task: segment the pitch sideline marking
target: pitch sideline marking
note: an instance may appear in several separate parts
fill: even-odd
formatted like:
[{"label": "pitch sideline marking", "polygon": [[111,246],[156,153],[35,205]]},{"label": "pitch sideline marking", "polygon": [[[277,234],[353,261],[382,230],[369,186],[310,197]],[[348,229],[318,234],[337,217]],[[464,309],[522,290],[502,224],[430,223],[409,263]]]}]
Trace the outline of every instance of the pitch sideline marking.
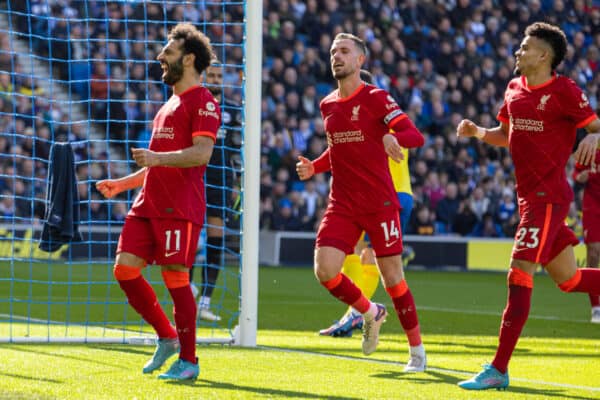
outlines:
[{"label": "pitch sideline marking", "polygon": [[[258,345],[257,348],[264,350],[276,351],[316,356],[327,358],[331,358],[369,363],[399,366],[405,366],[406,364],[398,362],[392,361],[360,358],[349,356],[321,353],[295,349],[288,349],[284,348]],[[600,392],[600,387],[593,387],[568,384],[535,380],[524,378],[515,378],[511,376],[510,378],[511,382],[515,381],[518,382],[563,388],[568,389],[584,390],[596,392]],[[432,371],[436,372],[457,374],[467,376],[471,376],[475,373],[471,372],[462,371],[433,367],[427,367],[427,371]]]},{"label": "pitch sideline marking", "polygon": [[[440,312],[456,313],[477,315],[494,316],[501,317],[503,313],[495,311],[470,310],[466,309],[458,309],[429,306],[417,305],[417,310],[433,311]],[[581,323],[590,324],[590,319],[572,319],[555,316],[549,316],[530,314],[528,320],[536,319],[539,320],[544,320],[564,322]],[[313,301],[291,302],[282,301],[277,304],[283,305],[287,304],[292,305],[323,305],[328,303],[321,301]]]}]

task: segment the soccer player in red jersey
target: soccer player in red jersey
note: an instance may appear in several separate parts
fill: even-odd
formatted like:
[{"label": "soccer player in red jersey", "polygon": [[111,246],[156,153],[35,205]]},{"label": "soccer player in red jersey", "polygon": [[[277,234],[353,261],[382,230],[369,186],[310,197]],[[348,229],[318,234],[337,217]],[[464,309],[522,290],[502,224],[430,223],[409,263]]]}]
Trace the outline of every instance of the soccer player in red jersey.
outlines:
[{"label": "soccer player in red jersey", "polygon": [[[600,174],[595,161],[586,167],[576,162],[575,170],[572,177],[578,182],[584,185],[582,218],[584,233],[584,242],[586,246],[586,266],[598,268],[600,261]],[[600,296],[596,294],[589,294],[591,309],[591,323],[600,323]],[[600,150],[598,150],[594,160],[600,160]]]},{"label": "soccer player in red jersey", "polygon": [[[200,85],[201,75],[214,56],[209,39],[190,24],[177,24],[168,35],[168,42],[157,57],[163,70],[162,80],[173,88],[173,94],[155,116],[149,149],[132,149],[133,158],[141,169],[123,178],[99,181],[96,186],[103,195],[110,198],[123,191],[142,187],[125,221],[118,244],[114,274],[132,307],[154,328],[159,338],[155,353],[143,368],[143,373],[150,373],[161,367],[169,357],[178,352],[180,356],[167,372],[159,375],[160,379],[194,380],[200,372],[195,352],[196,330],[196,305],[190,286],[188,271],[194,261],[199,235],[203,224],[206,205],[203,176],[212,151],[220,121],[220,109],[212,94]],[[148,263],[155,263],[161,266],[163,279],[171,295],[174,305],[175,330],[162,309],[152,288],[140,272]]]},{"label": "soccer player in red jersey", "polygon": [[564,222],[574,195],[566,177],[565,167],[575,142],[576,128],[585,128],[589,133],[580,143],[575,153],[575,160],[584,166],[590,164],[596,153],[600,136],[600,121],[591,108],[587,98],[571,79],[556,74],[555,70],[565,56],[567,45],[565,34],[556,26],[539,22],[526,27],[524,40],[516,52],[516,73],[520,75],[509,83],[504,96],[504,103],[498,114],[499,126],[492,129],[485,129],[468,120],[462,120],[457,129],[458,136],[479,138],[489,144],[508,147],[514,164],[521,221],[516,232],[508,276],[508,302],[503,314],[498,347],[494,360],[472,379],[458,383],[461,388],[476,390],[492,388],[505,388],[509,385],[508,364],[529,313],[534,273],[540,263],[562,291],[600,294],[600,270],[592,268],[578,269],[573,248],[579,241]]},{"label": "soccer player in red jersey", "polygon": [[315,275],[322,285],[335,297],[364,315],[362,350],[366,356],[374,352],[378,343],[379,330],[387,314],[386,308],[367,299],[360,290],[341,270],[346,255],[351,253],[363,230],[369,235],[384,285],[391,298],[410,345],[410,358],[404,371],[411,372],[423,371],[426,367],[425,351],[422,343],[414,299],[404,278],[401,259],[402,247],[398,198],[389,172],[388,155],[398,162],[401,158],[401,146],[409,148],[423,145],[424,138],[386,91],[366,84],[360,78],[360,69],[366,57],[365,43],[353,34],[341,33],[335,37],[330,50],[331,69],[339,87],[323,99],[320,106],[328,141],[328,149],[313,162],[301,156],[296,167],[301,180],[308,179],[315,173],[331,170],[332,180],[328,206],[318,230],[315,248]]}]

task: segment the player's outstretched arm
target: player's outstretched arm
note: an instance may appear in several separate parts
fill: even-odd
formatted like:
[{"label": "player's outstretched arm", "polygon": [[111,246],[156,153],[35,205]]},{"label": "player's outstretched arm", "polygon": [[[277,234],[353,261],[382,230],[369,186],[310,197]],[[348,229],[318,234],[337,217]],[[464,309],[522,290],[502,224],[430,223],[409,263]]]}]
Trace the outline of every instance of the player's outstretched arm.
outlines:
[{"label": "player's outstretched arm", "polygon": [[299,160],[296,165],[296,170],[301,180],[306,180],[311,178],[314,174],[329,171],[331,167],[329,156],[329,148],[327,148],[318,158],[313,161],[311,161],[306,158],[302,156],[297,157]]},{"label": "player's outstretched arm", "polygon": [[310,160],[302,156],[298,156],[298,160],[299,160],[296,164],[296,170],[298,175],[301,180],[305,180],[309,179],[314,175],[315,171],[313,164]]},{"label": "player's outstretched arm", "polygon": [[508,125],[501,123],[498,127],[489,129],[477,126],[477,125],[468,119],[464,119],[459,124],[457,128],[457,135],[460,137],[475,137],[489,144],[502,147],[508,147],[509,144],[508,139]]},{"label": "player's outstretched arm", "polygon": [[104,197],[111,198],[124,191],[133,189],[142,186],[145,178],[146,168],[143,168],[131,174],[119,179],[108,179],[99,181],[96,183],[96,187]]},{"label": "player's outstretched arm", "polygon": [[138,148],[132,148],[132,155],[137,164],[142,167],[166,166],[170,167],[187,168],[205,165],[209,162],[214,146],[214,142],[212,138],[207,136],[195,136],[193,139],[193,145],[181,150],[166,152],[156,152],[151,150]]},{"label": "player's outstretched arm", "polygon": [[579,144],[574,154],[575,161],[581,165],[586,166],[596,162],[595,155],[600,143],[600,120],[597,118],[584,127],[588,133]]}]

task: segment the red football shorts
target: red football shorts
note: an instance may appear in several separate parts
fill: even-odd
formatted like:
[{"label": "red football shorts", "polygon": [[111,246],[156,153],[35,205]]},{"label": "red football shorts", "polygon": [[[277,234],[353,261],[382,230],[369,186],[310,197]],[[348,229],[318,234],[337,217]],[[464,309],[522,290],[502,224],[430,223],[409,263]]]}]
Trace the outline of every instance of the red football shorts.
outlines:
[{"label": "red football shorts", "polygon": [[150,264],[155,263],[159,265],[184,265],[189,268],[194,263],[201,226],[186,220],[149,218],[145,218],[127,215],[118,243],[117,253],[124,252],[130,253],[144,259]]},{"label": "red football shorts", "polygon": [[564,248],[570,245],[576,246],[579,242],[576,236],[567,226],[565,221],[569,208],[569,204],[531,203],[522,203],[519,208],[521,220],[515,235],[515,242],[513,247],[512,258],[537,263],[544,265],[548,263],[556,257]]},{"label": "red football shorts", "polygon": [[370,239],[371,245],[377,257],[386,257],[401,254],[403,249],[401,228],[398,209],[392,208],[372,214],[360,215],[351,215],[337,211],[332,207],[328,207],[323,217],[317,233],[316,244],[317,248],[325,246],[334,247],[348,254],[353,253],[355,246],[363,231],[367,233]]},{"label": "red football shorts", "polygon": [[595,208],[589,208],[583,210],[582,217],[582,221],[584,233],[584,243],[588,244],[591,243],[600,242],[600,210]]}]

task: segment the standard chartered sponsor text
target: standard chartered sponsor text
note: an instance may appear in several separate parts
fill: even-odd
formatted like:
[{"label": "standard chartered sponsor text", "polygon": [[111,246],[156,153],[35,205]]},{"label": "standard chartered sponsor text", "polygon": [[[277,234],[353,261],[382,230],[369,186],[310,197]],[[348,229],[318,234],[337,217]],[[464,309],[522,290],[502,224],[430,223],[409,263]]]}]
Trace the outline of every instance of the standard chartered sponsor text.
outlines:
[{"label": "standard chartered sponsor text", "polygon": [[333,132],[331,135],[333,144],[338,144],[352,142],[359,142],[364,141],[364,136],[360,130],[355,130],[351,131]]},{"label": "standard chartered sponsor text", "polygon": [[157,139],[173,139],[174,137],[174,131],[173,127],[159,127],[154,129],[153,133],[153,137]]},{"label": "standard chartered sponsor text", "polygon": [[513,119],[513,129],[519,130],[530,131],[540,131],[538,132],[544,131],[544,126],[543,121],[539,120],[519,118]]}]

